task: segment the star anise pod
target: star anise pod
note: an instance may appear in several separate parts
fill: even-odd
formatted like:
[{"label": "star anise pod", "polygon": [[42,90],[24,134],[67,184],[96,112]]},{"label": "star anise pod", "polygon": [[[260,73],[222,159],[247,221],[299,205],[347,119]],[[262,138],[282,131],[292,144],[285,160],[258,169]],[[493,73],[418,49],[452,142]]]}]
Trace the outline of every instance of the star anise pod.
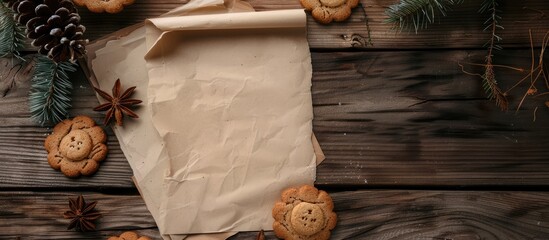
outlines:
[{"label": "star anise pod", "polygon": [[112,96],[98,88],[93,87],[101,97],[109,102],[102,104],[98,106],[93,109],[95,111],[107,111],[105,116],[104,125],[107,125],[111,120],[114,117],[118,126],[123,126],[123,114],[127,115],[133,118],[138,118],[138,115],[129,108],[135,105],[140,103],[143,101],[136,99],[132,99],[130,98],[134,91],[136,87],[134,86],[129,88],[122,93],[120,79],[117,79],[112,89]]},{"label": "star anise pod", "polygon": [[64,218],[67,219],[71,219],[71,220],[67,229],[69,230],[75,228],[76,230],[85,232],[88,231],[95,231],[96,224],[93,222],[102,216],[100,213],[94,209],[98,201],[95,201],[90,203],[86,203],[82,195],[77,198],[69,198],[69,204],[70,210],[64,213]]}]

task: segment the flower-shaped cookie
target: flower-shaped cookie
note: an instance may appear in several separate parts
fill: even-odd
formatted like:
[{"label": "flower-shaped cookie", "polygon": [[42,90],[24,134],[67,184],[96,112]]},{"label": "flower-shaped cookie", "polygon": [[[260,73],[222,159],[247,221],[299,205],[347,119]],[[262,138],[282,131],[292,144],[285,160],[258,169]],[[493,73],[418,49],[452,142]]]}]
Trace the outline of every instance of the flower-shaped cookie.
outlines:
[{"label": "flower-shaped cookie", "polygon": [[123,7],[126,6],[130,5],[134,3],[134,0],[73,0],[74,4],[80,6],[86,6],[91,12],[100,13],[104,12],[111,13],[117,13],[123,10]]},{"label": "flower-shaped cookie", "polygon": [[312,17],[317,21],[321,23],[327,24],[334,20],[337,21],[342,21],[348,18],[351,14],[351,9],[358,5],[359,0],[300,0],[301,4],[306,10],[311,11]]},{"label": "flower-shaped cookie", "polygon": [[119,237],[115,236],[112,236],[107,239],[108,240],[151,240],[151,239],[145,236],[141,236],[141,237],[134,232],[133,232],[130,231],[122,233]]},{"label": "flower-shaped cookie", "polygon": [[274,218],[273,229],[276,235],[282,239],[291,240],[327,240],[330,236],[330,231],[336,226],[337,220],[337,216],[333,211],[333,202],[330,196],[324,191],[320,191],[314,187],[309,185],[305,185],[299,188],[290,188],[285,190],[282,194],[282,199],[275,203],[272,213]]},{"label": "flower-shaped cookie", "polygon": [[71,120],[67,119],[54,126],[53,133],[46,138],[44,145],[48,154],[48,162],[53,169],[60,170],[65,175],[69,177],[77,177],[81,175],[91,175],[97,171],[100,163],[107,156],[106,136],[103,130],[90,118],[86,116],[78,116]]}]

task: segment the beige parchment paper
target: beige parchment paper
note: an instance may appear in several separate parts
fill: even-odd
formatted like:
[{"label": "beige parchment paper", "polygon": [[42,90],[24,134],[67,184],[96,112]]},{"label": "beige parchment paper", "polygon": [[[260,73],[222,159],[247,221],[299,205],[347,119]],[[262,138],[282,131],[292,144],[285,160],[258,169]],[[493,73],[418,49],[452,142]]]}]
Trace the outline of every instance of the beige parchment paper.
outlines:
[{"label": "beige parchment paper", "polygon": [[[148,77],[144,57],[146,52],[145,37],[145,29],[143,24],[138,24],[114,33],[87,46],[88,52],[87,64],[82,66],[88,68],[88,76],[93,85],[109,92],[116,79],[120,78],[128,86],[137,86],[135,97],[144,101],[144,105],[136,111],[141,118],[137,121],[125,121],[125,127],[112,127],[120,143],[121,147],[134,173],[134,181],[154,219],[158,219],[159,196],[167,161],[167,157],[160,138],[152,124],[150,110],[147,104],[147,95]],[[187,4],[171,11],[165,16],[177,15],[210,14],[245,11],[253,11],[252,7],[244,2],[233,0],[192,0]],[[162,237],[167,240],[196,239],[224,239],[236,233],[237,232],[203,235],[193,235],[188,237],[184,235],[169,235],[163,234]]]},{"label": "beige parchment paper", "polygon": [[311,63],[306,34],[306,18],[303,10],[284,10],[280,11],[204,15],[151,19],[147,21],[147,45],[151,46],[145,57],[149,71],[148,103],[151,108],[153,125],[159,133],[167,153],[169,165],[165,178],[157,223],[163,233],[172,234],[212,233],[230,231],[252,231],[272,229],[271,208],[284,188],[302,184],[314,184],[316,161],[312,140]]},{"label": "beige parchment paper", "polygon": [[[122,78],[123,84],[127,83],[125,87],[136,85],[138,89],[136,97],[144,100],[144,105],[137,111],[141,118],[137,121],[126,121],[123,128],[113,127],[114,131],[118,138],[122,149],[134,172],[136,185],[140,190],[147,206],[158,223],[160,202],[164,199],[160,196],[166,172],[168,160],[162,141],[156,130],[152,125],[150,108],[147,102],[147,86],[149,80],[146,73],[145,62],[143,57],[147,49],[145,45],[144,28],[140,25],[136,25],[112,34],[88,46],[88,64],[91,82],[95,86],[109,92],[116,78]],[[252,7],[243,2],[231,0],[223,1],[219,0],[193,0],[185,5],[167,14],[170,15],[185,15],[219,13],[245,11],[253,11]],[[191,235],[188,239],[224,239],[236,232],[202,235]],[[316,141],[313,137],[317,159],[321,161],[324,157]],[[163,239],[185,239],[185,235],[172,235],[162,234]]]}]

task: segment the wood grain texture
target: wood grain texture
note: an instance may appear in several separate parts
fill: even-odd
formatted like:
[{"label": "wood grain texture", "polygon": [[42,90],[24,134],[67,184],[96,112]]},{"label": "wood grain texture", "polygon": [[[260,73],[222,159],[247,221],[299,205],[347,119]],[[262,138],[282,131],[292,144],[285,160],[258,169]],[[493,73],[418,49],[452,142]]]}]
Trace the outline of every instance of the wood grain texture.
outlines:
[{"label": "wood grain texture", "polygon": [[[313,79],[314,131],[327,158],[317,169],[317,184],[326,185],[338,184],[347,185],[416,185],[431,186],[452,185],[456,186],[491,185],[546,185],[549,179],[549,141],[547,137],[549,110],[543,103],[547,98],[529,99],[517,114],[499,111],[494,102],[486,100],[479,77],[462,74],[457,62],[482,62],[485,53],[478,51],[422,51],[418,52],[332,53],[313,53]],[[530,54],[526,51],[505,51],[494,57],[499,64],[518,66],[528,68]],[[522,78],[524,74],[505,70],[498,70],[497,78],[504,90]],[[510,91],[511,106],[515,108],[525,89]],[[546,86],[540,86],[540,90],[548,91]],[[535,107],[537,120],[533,122]]]},{"label": "wood grain texture", "polygon": [[[459,191],[400,191],[396,190],[380,191],[356,191],[331,193],[338,216],[338,224],[332,233],[332,239],[486,239],[545,239],[549,234],[549,193],[541,192],[481,192]],[[66,198],[78,196],[74,193],[49,192],[45,193],[23,192],[0,192],[0,202],[5,203],[0,206],[0,239],[70,239],[105,239],[110,235],[119,234],[126,230],[133,230],[159,240],[158,232],[152,219],[139,196],[111,195],[86,192],[82,194],[89,201],[99,201],[97,208],[104,215],[97,224],[99,232],[83,234],[66,230],[67,222],[61,215],[68,207]],[[238,233],[230,239],[254,239],[256,232]],[[272,232],[267,232],[267,239],[275,239]]]},{"label": "wood grain texture", "polygon": [[[314,130],[327,157],[317,170],[317,185],[355,185],[371,187],[388,186],[477,186],[481,185],[546,186],[549,182],[549,141],[547,137],[549,112],[543,104],[549,98],[529,99],[518,113],[500,111],[493,102],[486,99],[479,78],[462,73],[456,62],[483,62],[485,51],[442,51],[368,52],[355,53],[347,52],[313,53],[313,78]],[[0,187],[133,187],[131,170],[111,130],[107,129],[110,153],[96,175],[90,178],[70,179],[51,169],[46,162],[43,140],[52,129],[35,126],[28,118],[26,99],[29,84],[21,83],[0,100],[0,144],[0,162],[10,163],[0,169]],[[79,73],[76,77],[74,108],[70,115],[87,114],[99,122],[102,115],[91,110],[98,102],[88,84]],[[528,68],[530,63],[529,50],[509,50],[500,52],[495,57],[496,63]],[[498,69],[498,78],[504,90],[525,74]],[[511,106],[516,106],[525,88],[510,92]],[[532,122],[536,106],[536,121]],[[475,67],[469,71],[483,70]],[[539,86],[541,92],[547,87]]]},{"label": "wood grain texture", "polygon": [[[353,186],[357,191],[331,192],[340,219],[331,239],[455,239],[549,239],[549,192],[485,191],[450,191],[360,190],[367,188],[447,188],[480,186],[484,189],[517,189],[534,186],[538,189],[547,188],[549,181],[549,145],[548,130],[549,110],[543,105],[549,96],[528,99],[520,111],[501,112],[486,98],[479,78],[463,74],[457,62],[483,63],[486,52],[483,47],[488,35],[482,31],[485,17],[476,12],[481,1],[467,1],[433,25],[417,34],[404,32],[397,35],[384,21],[386,7],[399,0],[362,0],[348,21],[321,26],[308,16],[308,39],[313,52],[313,78],[314,130],[327,157],[317,170],[317,185],[321,188],[336,190]],[[41,127],[30,121],[27,100],[32,65],[0,58],[0,201],[0,239],[104,239],[130,229],[159,240],[158,229],[131,181],[132,172],[111,130],[107,127],[109,155],[96,174],[90,178],[69,179],[48,166],[43,141],[52,128]],[[533,31],[534,45],[539,47],[548,25],[549,1],[537,0],[501,1],[503,31],[497,33],[503,38],[501,44],[506,50],[496,52],[495,63],[529,69],[530,59],[528,29]],[[119,14],[93,14],[81,8],[80,12],[89,38],[93,40],[122,28],[159,15],[189,0],[139,0]],[[75,197],[81,193],[90,201],[100,200],[97,208],[105,215],[98,224],[99,232],[84,234],[65,230],[68,222],[61,216],[68,208],[68,197]],[[70,115],[87,114],[100,123],[103,115],[90,110],[99,103],[83,74],[79,72],[70,77],[74,79],[73,106]],[[248,0],[259,11],[301,8],[298,0]],[[497,79],[505,90],[522,77],[524,73],[497,68]],[[517,104],[526,86],[522,86],[508,95],[514,108]],[[242,232],[230,239],[255,239],[257,232]],[[367,21],[374,46],[367,45],[368,28]],[[467,65],[467,70],[478,73],[483,69]],[[275,239],[273,232],[266,232],[267,239]],[[539,91],[549,90],[541,83]]]},{"label": "wood grain texture", "polygon": [[[447,18],[440,18],[426,30],[421,31],[417,34],[406,32],[399,34],[391,29],[390,25],[384,23],[386,17],[384,12],[387,7],[399,1],[395,0],[361,0],[359,7],[355,8],[350,18],[346,22],[323,25],[315,22],[308,13],[308,38],[311,48],[354,48],[383,49],[466,48],[482,48],[489,36],[484,30],[483,23],[488,17],[478,13],[480,1],[468,1],[449,12]],[[524,1],[506,1],[501,4],[502,17],[501,24],[506,28],[497,33],[503,38],[501,45],[505,47],[529,47],[528,29],[532,29],[535,39],[540,41],[548,29],[549,19],[546,14],[549,14],[549,1],[526,0]],[[142,21],[147,18],[155,17],[187,2],[179,0],[141,0],[128,7],[122,12],[118,14],[99,14],[91,13],[86,9],[80,9],[83,23],[87,28],[86,35],[92,40],[100,37],[122,28]],[[302,8],[298,0],[249,0],[248,2],[258,11]],[[366,45],[369,25],[373,46]]]},{"label": "wood grain texture", "polygon": [[[461,5],[454,7],[452,11],[448,12],[446,17],[439,17],[434,24],[416,34],[412,31],[404,31],[400,33],[391,29],[390,25],[385,23],[386,19],[385,11],[389,5],[399,2],[394,0],[378,1],[362,0],[358,8],[354,9],[350,18],[342,23],[323,25],[317,23],[308,15],[309,42],[312,48],[355,48],[378,49],[406,49],[461,48],[482,48],[488,39],[489,34],[483,31],[483,24],[488,17],[477,12],[482,1],[466,1]],[[545,15],[549,10],[549,2],[531,1],[505,1],[501,6],[502,24],[506,28],[498,33],[503,39],[500,44],[504,47],[521,47],[528,46],[528,28],[532,29],[535,39],[541,40],[546,32],[549,21]],[[368,45],[368,29],[369,25],[370,34],[373,45]]]},{"label": "wood grain texture", "polygon": [[154,220],[148,211],[142,199],[137,195],[110,195],[90,193],[82,193],[86,201],[98,201],[96,208],[103,216],[97,223],[98,233],[80,233],[73,230],[67,230],[69,220],[63,218],[63,213],[68,210],[68,197],[76,198],[81,193],[52,192],[39,193],[35,192],[0,192],[0,200],[0,239],[14,239],[18,237],[22,239],[105,239],[109,236],[119,234],[126,230],[142,230],[155,229],[155,231],[144,231],[143,235],[147,234],[152,237],[158,238],[158,233]]},{"label": "wood grain texture", "polygon": [[[61,172],[53,170],[48,164],[46,158],[47,154],[43,146],[45,138],[53,130],[48,127],[42,127],[31,121],[28,106],[27,99],[30,86],[32,67],[23,66],[29,68],[28,73],[17,77],[16,85],[2,98],[0,94],[0,162],[3,166],[0,170],[0,188],[37,187],[60,187],[65,188],[88,187],[98,188],[107,187],[134,187],[131,178],[132,172],[120,148],[117,140],[110,128],[104,128],[108,136],[107,143],[110,152],[96,174],[92,178],[86,177],[72,179],[65,177]],[[93,107],[99,104],[94,93],[82,72],[76,72],[70,76],[74,80],[73,89],[73,107],[69,114],[73,116],[84,114],[92,117],[98,123],[102,122],[102,114],[92,111]],[[10,79],[0,79],[1,83]],[[33,64],[30,57],[28,63]]]}]

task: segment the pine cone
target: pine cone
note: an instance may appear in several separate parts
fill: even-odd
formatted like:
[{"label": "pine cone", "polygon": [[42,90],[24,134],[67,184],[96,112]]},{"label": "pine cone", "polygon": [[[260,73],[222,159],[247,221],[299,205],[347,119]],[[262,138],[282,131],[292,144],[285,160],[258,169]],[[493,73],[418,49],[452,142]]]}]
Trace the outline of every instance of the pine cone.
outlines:
[{"label": "pine cone", "polygon": [[26,24],[31,18],[36,16],[34,10],[35,7],[42,2],[44,1],[42,0],[11,0],[7,1],[7,6],[12,8],[13,10],[16,14],[15,18],[18,22],[24,26],[26,25]]},{"label": "pine cone", "polygon": [[46,55],[56,62],[73,61],[85,54],[85,45],[89,41],[84,38],[85,27],[80,24],[80,17],[72,1],[68,0],[16,0],[12,7],[17,9],[17,18],[18,22],[27,27],[27,37],[33,39],[32,46],[40,47],[39,53]]}]

